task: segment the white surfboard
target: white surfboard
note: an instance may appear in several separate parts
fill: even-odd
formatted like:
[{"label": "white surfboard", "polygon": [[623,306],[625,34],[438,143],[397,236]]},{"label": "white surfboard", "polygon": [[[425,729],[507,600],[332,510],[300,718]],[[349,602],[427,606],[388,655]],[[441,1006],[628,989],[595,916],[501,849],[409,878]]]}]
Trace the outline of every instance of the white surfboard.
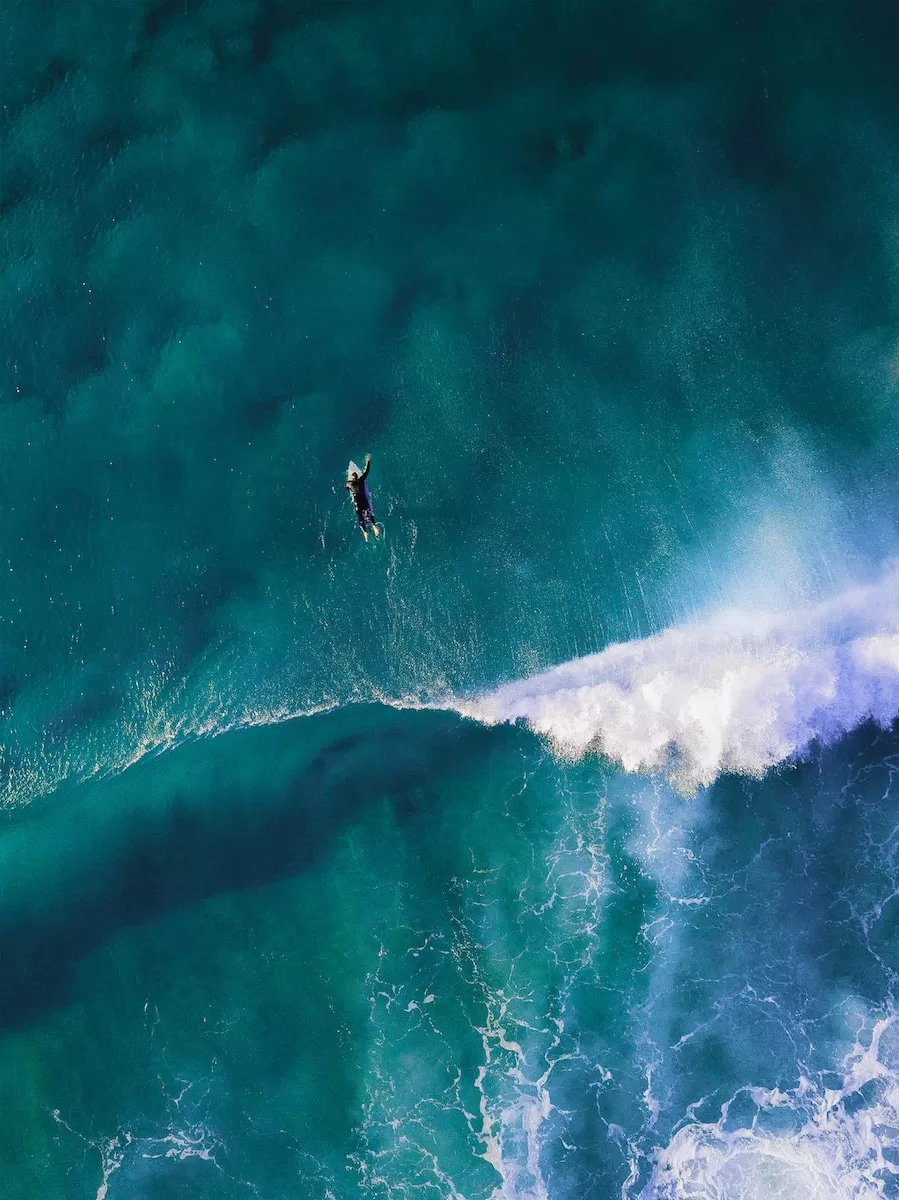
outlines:
[{"label": "white surfboard", "polygon": [[350,460],[347,470],[347,482],[351,479],[353,474],[360,476],[362,475],[362,471],[354,461]]}]

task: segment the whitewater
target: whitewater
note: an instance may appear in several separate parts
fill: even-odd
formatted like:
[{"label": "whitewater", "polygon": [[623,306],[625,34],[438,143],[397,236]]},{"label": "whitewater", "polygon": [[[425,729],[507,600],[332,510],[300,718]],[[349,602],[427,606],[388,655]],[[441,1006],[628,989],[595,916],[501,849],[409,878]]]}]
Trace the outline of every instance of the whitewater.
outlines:
[{"label": "whitewater", "polygon": [[729,609],[647,639],[623,643],[453,705],[460,713],[489,724],[521,721],[549,740],[558,755],[574,759],[594,750],[618,762],[629,773],[664,774],[682,791],[692,792],[727,772],[759,777],[768,769],[803,753],[816,741],[827,745],[868,719],[887,727],[899,712],[899,569],[892,567],[877,582],[854,588],[815,606],[774,614]]}]

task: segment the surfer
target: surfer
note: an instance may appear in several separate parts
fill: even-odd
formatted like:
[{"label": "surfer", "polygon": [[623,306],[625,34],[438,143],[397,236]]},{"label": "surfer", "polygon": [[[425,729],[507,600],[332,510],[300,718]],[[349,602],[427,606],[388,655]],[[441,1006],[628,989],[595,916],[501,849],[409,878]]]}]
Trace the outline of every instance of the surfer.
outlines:
[{"label": "surfer", "polygon": [[376,537],[380,536],[373,512],[370,493],[366,481],[370,471],[371,457],[369,453],[366,457],[364,470],[360,474],[354,463],[351,462],[345,487],[350,491],[360,529],[366,541],[368,541],[368,527],[372,529]]}]

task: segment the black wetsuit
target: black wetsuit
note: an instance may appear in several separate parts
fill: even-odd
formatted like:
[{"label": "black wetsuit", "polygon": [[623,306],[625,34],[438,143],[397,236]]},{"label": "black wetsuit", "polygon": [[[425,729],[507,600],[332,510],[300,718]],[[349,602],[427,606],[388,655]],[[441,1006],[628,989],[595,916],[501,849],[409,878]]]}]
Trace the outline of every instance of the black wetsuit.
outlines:
[{"label": "black wetsuit", "polygon": [[370,460],[366,465],[364,471],[355,479],[348,480],[345,486],[350,490],[360,528],[365,530],[369,524],[375,524],[375,519],[371,502],[371,498],[366,480],[370,470]]}]

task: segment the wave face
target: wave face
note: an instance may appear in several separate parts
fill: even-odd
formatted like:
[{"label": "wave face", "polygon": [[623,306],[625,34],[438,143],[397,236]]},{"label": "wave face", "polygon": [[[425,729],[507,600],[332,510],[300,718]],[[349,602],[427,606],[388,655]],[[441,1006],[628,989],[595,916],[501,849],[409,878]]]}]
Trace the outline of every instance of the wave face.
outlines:
[{"label": "wave face", "polygon": [[578,757],[591,750],[601,752],[631,772],[664,774],[683,790],[693,791],[727,772],[755,776],[806,751],[813,742],[830,743],[868,719],[885,728],[899,715],[899,574],[894,569],[878,583],[854,589],[815,607],[774,615],[729,611],[648,639],[616,645],[458,705],[458,711],[486,723],[523,720],[564,756]]}]

